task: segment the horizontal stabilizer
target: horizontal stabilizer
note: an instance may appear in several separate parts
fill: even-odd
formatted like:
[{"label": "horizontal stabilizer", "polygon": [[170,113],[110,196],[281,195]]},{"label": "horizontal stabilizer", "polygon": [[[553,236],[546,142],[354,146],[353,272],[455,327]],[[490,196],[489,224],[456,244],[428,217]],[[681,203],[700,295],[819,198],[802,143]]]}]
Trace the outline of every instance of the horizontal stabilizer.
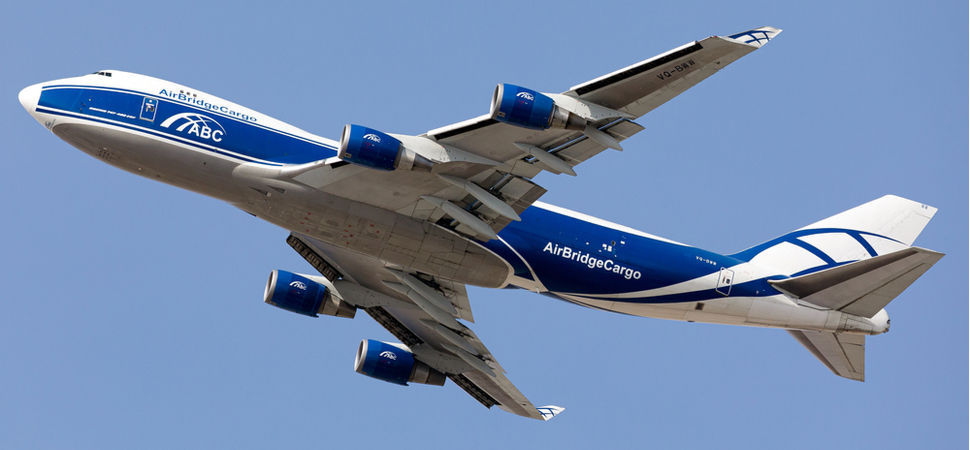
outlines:
[{"label": "horizontal stabilizer", "polygon": [[834,373],[842,377],[859,381],[864,381],[865,371],[865,335],[842,334],[827,332],[788,330],[791,335]]},{"label": "horizontal stabilizer", "polygon": [[944,254],[916,247],[912,247],[822,271],[789,279],[769,281],[774,287],[794,297],[816,305],[860,316],[871,318],[944,256]]}]

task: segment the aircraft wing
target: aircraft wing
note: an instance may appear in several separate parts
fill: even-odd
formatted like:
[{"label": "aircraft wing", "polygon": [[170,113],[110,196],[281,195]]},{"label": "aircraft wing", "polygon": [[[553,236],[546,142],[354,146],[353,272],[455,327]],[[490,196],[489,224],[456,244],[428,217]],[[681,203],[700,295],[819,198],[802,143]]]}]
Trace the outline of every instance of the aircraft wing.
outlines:
[{"label": "aircraft wing", "polygon": [[[625,68],[575,86],[560,95],[581,100],[619,113],[604,111],[590,114],[593,119],[600,118],[593,123],[600,130],[608,133],[618,140],[628,138],[644,128],[630,121],[653,110],[743,56],[761,47],[782,30],[770,27],[764,27],[724,37],[714,36],[687,44]],[[586,138],[582,131],[552,128],[540,131],[502,123],[487,114],[467,121],[430,131],[426,135],[439,142],[515,166],[519,159],[528,158],[515,143],[527,143],[548,151],[575,166],[609,147]]]},{"label": "aircraft wing", "polygon": [[574,167],[609,148],[622,150],[621,143],[645,128],[633,121],[705,79],[722,68],[762,46],[782,30],[764,27],[728,36],[716,36],[693,42],[630,66],[578,85],[561,94],[544,94],[528,91],[554,100],[557,110],[570,115],[566,125],[531,128],[500,121],[492,117],[505,117],[494,102],[500,97],[498,88],[493,98],[493,111],[489,114],[433,130],[419,136],[386,135],[434,163],[430,169],[421,171],[406,163],[408,170],[374,170],[336,158],[292,171],[295,180],[330,194],[398,213],[419,221],[441,224],[444,218],[456,232],[481,240],[494,239],[497,233],[547,191],[531,179],[544,170],[557,174],[576,175]]},{"label": "aircraft wing", "polygon": [[[324,276],[332,280],[337,291],[363,288],[373,300],[356,304],[413,352],[416,359],[441,372],[476,400],[488,408],[495,406],[510,413],[535,419],[548,420],[564,409],[556,406],[535,407],[511,382],[502,367],[471,329],[451,319],[452,325],[458,324],[456,332],[449,334],[449,330],[441,330],[441,321],[414,303],[413,293],[401,293],[409,290],[392,268],[376,258],[369,257],[301,235],[291,234],[287,242]],[[453,317],[473,321],[464,285],[441,279],[421,276],[415,278],[445,297],[458,310]],[[456,336],[460,338],[460,342],[454,342]]]}]

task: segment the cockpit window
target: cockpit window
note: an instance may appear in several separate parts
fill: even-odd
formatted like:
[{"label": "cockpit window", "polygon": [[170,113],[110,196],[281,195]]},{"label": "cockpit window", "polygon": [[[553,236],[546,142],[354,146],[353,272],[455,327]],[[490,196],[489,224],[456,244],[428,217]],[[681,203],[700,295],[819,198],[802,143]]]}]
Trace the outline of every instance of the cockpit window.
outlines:
[{"label": "cockpit window", "polygon": [[92,73],[92,74],[110,77],[112,76],[112,74],[111,72],[99,71],[100,72],[96,72]]}]

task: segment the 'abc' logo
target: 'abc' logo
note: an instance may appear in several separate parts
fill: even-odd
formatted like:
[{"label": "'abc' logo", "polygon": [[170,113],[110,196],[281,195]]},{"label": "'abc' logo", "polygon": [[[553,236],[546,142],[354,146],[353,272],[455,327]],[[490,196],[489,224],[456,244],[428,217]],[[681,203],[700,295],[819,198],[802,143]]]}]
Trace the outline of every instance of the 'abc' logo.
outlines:
[{"label": "'abc' logo", "polygon": [[184,122],[176,128],[176,131],[183,132],[204,139],[220,142],[225,134],[225,129],[215,120],[210,117],[195,113],[182,113],[170,117],[160,124],[161,127],[168,128],[177,122],[184,120]]}]

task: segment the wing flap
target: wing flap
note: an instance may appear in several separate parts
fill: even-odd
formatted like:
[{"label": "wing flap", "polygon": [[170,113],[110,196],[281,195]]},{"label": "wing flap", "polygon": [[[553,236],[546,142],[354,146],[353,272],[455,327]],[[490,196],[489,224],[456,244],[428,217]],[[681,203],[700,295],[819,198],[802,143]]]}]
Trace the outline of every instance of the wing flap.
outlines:
[{"label": "wing flap", "polygon": [[[597,155],[608,148],[593,140],[588,138],[584,135],[580,135],[574,139],[565,143],[550,152],[567,161],[571,166],[575,166]],[[621,142],[642,131],[644,127],[636,123],[626,119],[622,119],[603,128],[602,131],[607,132]]]},{"label": "wing flap", "polygon": [[834,373],[838,376],[859,381],[864,381],[865,375],[865,335],[843,334],[802,330],[786,330],[793,337]]},{"label": "wing flap", "polygon": [[822,271],[789,279],[769,281],[773,286],[792,296],[813,304],[865,317],[872,317],[903,291],[945,255],[941,253],[916,247],[911,247],[883,255]]}]

